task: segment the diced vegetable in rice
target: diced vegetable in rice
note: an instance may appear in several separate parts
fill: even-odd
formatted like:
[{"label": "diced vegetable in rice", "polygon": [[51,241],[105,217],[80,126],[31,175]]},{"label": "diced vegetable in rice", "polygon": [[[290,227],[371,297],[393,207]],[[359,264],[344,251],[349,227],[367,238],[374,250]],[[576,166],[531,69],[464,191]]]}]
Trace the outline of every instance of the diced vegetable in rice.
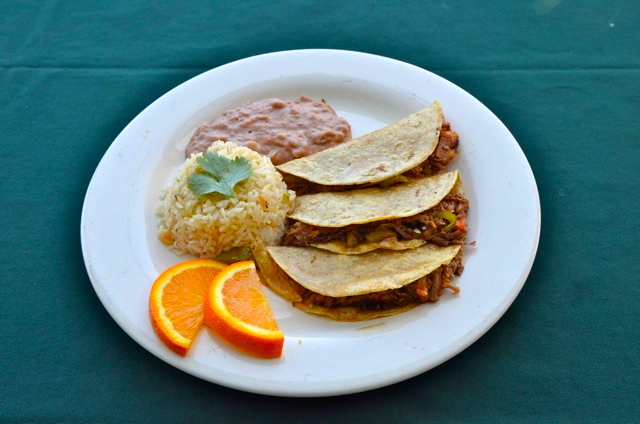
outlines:
[{"label": "diced vegetable in rice", "polygon": [[287,214],[294,205],[295,192],[288,190],[280,175],[269,159],[250,149],[229,142],[217,141],[208,149],[230,159],[241,156],[247,159],[252,165],[252,173],[248,179],[237,184],[234,191],[236,196],[229,198],[217,193],[197,195],[188,186],[187,180],[198,168],[197,157],[203,154],[193,155],[185,161],[173,180],[165,189],[161,195],[161,204],[156,212],[159,218],[159,238],[177,254],[191,254],[198,257],[214,257],[223,251],[235,247],[246,246],[253,247],[258,237],[267,245],[277,243],[283,233]]}]

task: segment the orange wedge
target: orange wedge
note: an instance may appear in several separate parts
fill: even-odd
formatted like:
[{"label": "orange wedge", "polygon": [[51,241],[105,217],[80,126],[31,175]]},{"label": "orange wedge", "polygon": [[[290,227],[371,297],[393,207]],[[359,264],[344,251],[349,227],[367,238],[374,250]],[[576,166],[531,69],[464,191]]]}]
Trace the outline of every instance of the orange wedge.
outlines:
[{"label": "orange wedge", "polygon": [[225,268],[227,264],[211,259],[194,259],[177,264],[164,271],[155,281],[150,292],[149,307],[151,322],[160,339],[173,351],[184,356],[187,352],[203,323],[203,309],[204,299],[209,286],[219,272]]},{"label": "orange wedge", "polygon": [[204,322],[230,344],[247,353],[260,358],[277,358],[281,356],[284,341],[284,337],[277,324],[264,292],[253,261],[242,261],[229,266],[219,273],[214,279],[205,298],[204,311]]}]

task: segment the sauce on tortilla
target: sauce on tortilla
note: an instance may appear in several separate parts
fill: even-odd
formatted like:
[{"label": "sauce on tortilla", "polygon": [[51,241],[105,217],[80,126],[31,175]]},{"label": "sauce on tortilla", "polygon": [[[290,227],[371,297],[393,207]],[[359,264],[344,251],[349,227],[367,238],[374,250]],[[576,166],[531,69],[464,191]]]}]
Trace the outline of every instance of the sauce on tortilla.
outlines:
[{"label": "sauce on tortilla", "polygon": [[286,101],[275,98],[249,102],[237,108],[228,110],[212,121],[203,125],[196,130],[186,148],[186,156],[205,151],[216,140],[230,141],[253,150],[270,158],[275,166],[323,150],[351,139],[351,128],[348,122],[337,115],[333,108],[324,101],[315,101],[308,97],[302,95],[297,101]]}]

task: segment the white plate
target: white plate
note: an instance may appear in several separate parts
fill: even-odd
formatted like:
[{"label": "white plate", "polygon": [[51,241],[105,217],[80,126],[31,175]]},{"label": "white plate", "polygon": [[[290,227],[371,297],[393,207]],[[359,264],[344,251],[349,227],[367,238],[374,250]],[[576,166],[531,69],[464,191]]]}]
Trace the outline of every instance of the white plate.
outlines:
[{"label": "white plate", "polygon": [[[250,392],[286,396],[325,396],[359,392],[399,382],[426,371],[456,355],[482,336],[504,313],[520,291],[532,266],[538,243],[540,228],[540,206],[535,180],[525,156],[508,130],[485,106],[457,86],[423,69],[387,58],[355,52],[330,50],[302,50],[266,54],[234,62],[201,74],[165,94],[136,117],[113,142],[96,169],[85,198],[81,226],[82,248],[88,273],[97,294],[112,318],[138,343],[164,361],[184,371],[217,384]],[[426,304],[404,314],[362,323],[341,323],[299,312],[281,299],[268,294],[280,326],[286,337],[283,358],[275,360],[253,359],[229,347],[208,329],[203,329],[185,359],[169,351],[155,335],[148,318],[148,293],[154,279],[168,266],[188,258],[174,256],[157,240],[155,211],[161,189],[183,160],[185,144],[196,127],[225,110],[248,100],[275,97],[294,99],[303,94],[326,101],[351,123],[355,137],[420,110],[435,99],[441,103],[447,120],[460,135],[461,147],[453,166],[460,170],[471,205],[469,240],[476,240],[477,247],[466,248],[465,271],[457,281],[462,291],[458,296],[447,294],[436,304]]]}]

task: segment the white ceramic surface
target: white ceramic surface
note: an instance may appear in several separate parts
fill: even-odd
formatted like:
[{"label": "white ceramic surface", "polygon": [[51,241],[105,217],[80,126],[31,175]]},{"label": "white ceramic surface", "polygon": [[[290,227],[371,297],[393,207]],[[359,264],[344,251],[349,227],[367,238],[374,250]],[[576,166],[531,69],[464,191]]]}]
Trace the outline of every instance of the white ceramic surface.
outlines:
[{"label": "white ceramic surface", "polygon": [[[496,116],[471,95],[440,77],[410,64],[364,53],[333,50],[300,50],[267,54],[240,60],[204,73],[176,87],[145,109],[122,131],[104,155],[88,187],[81,220],[82,247],[87,270],[97,295],[113,318],[138,343],[164,361],[184,371],[217,384],[251,392],[284,396],[325,396],[358,392],[393,384],[424,372],[456,355],[482,336],[504,313],[520,291],[528,275],[536,253],[540,230],[540,203],[532,170],[516,141]],[[323,98],[351,123],[355,137],[420,110],[435,99],[441,103],[447,120],[461,137],[460,154],[451,166],[460,170],[471,205],[468,239],[478,244],[465,248],[464,273],[456,282],[462,290],[459,295],[445,294],[437,304],[426,304],[400,315],[358,323],[343,323],[305,314],[268,292],[277,320],[286,337],[283,358],[275,360],[254,359],[229,347],[207,328],[202,330],[188,355],[183,358],[169,351],[155,335],[148,319],[148,294],[153,281],[166,267],[189,258],[172,255],[156,237],[156,210],[160,191],[184,158],[184,147],[195,128],[221,112],[249,100],[273,97],[292,99],[304,94],[316,99]]]}]

